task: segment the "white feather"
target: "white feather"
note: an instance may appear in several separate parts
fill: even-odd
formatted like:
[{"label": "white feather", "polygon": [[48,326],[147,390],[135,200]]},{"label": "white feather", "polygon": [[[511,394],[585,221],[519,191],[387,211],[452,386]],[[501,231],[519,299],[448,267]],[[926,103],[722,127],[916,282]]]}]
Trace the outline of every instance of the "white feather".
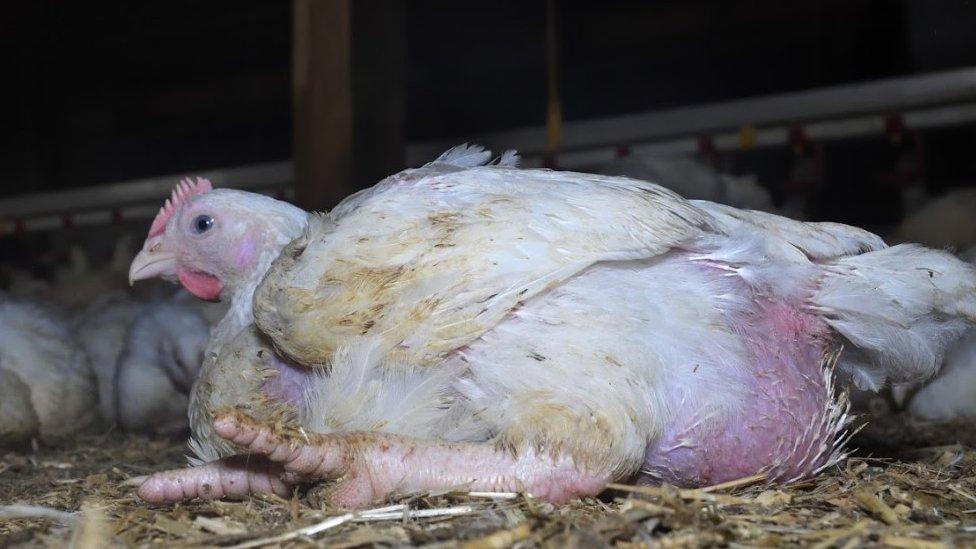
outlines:
[{"label": "white feather", "polygon": [[188,389],[195,379],[203,361],[204,352],[209,340],[210,327],[202,315],[188,305],[176,302],[162,302],[146,307],[127,332],[122,350],[119,355],[113,389],[115,394],[116,420],[126,430],[159,433],[179,433],[187,428]]},{"label": "white feather", "polygon": [[831,326],[852,343],[857,351],[843,354],[838,365],[852,372],[858,387],[877,390],[887,381],[899,383],[923,381],[936,373],[947,349],[976,318],[976,273],[973,268],[948,254],[914,245],[899,245],[890,248],[842,258],[828,262],[818,290],[811,300]]},{"label": "white feather", "polygon": [[327,433],[360,430],[388,432],[428,439],[470,439],[478,428],[472,416],[461,417],[458,412],[456,397],[452,385],[462,372],[460,367],[431,368],[410,366],[389,361],[381,350],[377,340],[365,339],[341,348],[337,351],[328,374],[320,373],[312,374],[304,398],[307,415],[302,424],[312,432]]},{"label": "white feather", "polygon": [[480,145],[465,143],[448,150],[435,159],[431,164],[447,164],[462,168],[466,168],[484,165],[491,159],[491,152]]},{"label": "white feather", "polygon": [[40,433],[43,438],[59,438],[76,432],[90,425],[97,416],[97,385],[86,355],[71,331],[67,319],[56,312],[34,303],[12,299],[0,294],[0,368],[16,374],[30,389],[31,401],[40,423]]}]

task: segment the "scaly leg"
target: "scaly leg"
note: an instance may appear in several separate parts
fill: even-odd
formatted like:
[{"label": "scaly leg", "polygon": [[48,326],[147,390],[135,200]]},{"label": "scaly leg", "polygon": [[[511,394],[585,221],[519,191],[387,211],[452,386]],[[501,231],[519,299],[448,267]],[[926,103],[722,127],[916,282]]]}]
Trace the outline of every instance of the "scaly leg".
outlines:
[{"label": "scaly leg", "polygon": [[246,451],[266,456],[271,462],[279,463],[289,480],[333,479],[337,481],[329,497],[334,504],[351,508],[364,507],[395,491],[408,492],[463,486],[470,490],[487,491],[526,491],[536,497],[553,502],[563,502],[575,497],[598,494],[609,480],[608,475],[588,473],[569,456],[524,449],[515,455],[498,449],[490,443],[449,443],[421,440],[385,433],[363,432],[310,436],[307,441],[284,437],[250,418],[239,414],[222,414],[215,419],[214,428],[219,435],[239,445]]}]

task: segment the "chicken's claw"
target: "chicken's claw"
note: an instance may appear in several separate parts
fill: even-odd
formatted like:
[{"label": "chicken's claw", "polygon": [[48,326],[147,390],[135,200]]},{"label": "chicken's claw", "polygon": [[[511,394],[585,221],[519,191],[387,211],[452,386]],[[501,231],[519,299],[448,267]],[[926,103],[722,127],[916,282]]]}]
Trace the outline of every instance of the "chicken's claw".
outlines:
[{"label": "chicken's claw", "polygon": [[282,478],[292,483],[323,480],[334,480],[335,484],[327,493],[328,500],[338,507],[357,508],[368,505],[386,494],[387,490],[377,489],[368,470],[368,461],[356,458],[362,453],[357,450],[369,435],[364,433],[351,433],[340,435],[310,435],[304,438],[288,436],[277,433],[270,427],[240,413],[225,413],[217,416],[214,421],[214,428],[217,434],[241,447],[244,451],[262,455],[282,467]]}]

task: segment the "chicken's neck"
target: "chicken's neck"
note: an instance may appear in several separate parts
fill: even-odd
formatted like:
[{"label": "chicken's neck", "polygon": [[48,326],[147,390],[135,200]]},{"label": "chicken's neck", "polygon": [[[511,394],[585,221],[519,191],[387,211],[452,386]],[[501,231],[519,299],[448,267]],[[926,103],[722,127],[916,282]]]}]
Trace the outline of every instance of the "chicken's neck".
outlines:
[{"label": "chicken's neck", "polygon": [[252,302],[254,293],[260,281],[260,277],[255,280],[249,280],[243,288],[232,297],[228,312],[218,329],[223,332],[222,326],[226,323],[226,330],[234,334],[253,322],[253,317]]},{"label": "chicken's neck", "polygon": [[287,228],[280,228],[276,231],[270,247],[262,254],[250,275],[236,284],[230,297],[230,306],[227,313],[215,329],[208,350],[208,356],[217,353],[221,345],[235,336],[243,329],[254,322],[253,307],[253,295],[274,261],[286,245],[304,232],[307,219],[302,211],[301,222],[287,224]]}]

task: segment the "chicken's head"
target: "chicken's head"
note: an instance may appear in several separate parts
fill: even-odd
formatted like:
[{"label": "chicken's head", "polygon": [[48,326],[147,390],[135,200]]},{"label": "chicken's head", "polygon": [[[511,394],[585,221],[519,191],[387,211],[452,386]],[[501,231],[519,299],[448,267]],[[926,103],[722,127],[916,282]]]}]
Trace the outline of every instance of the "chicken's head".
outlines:
[{"label": "chicken's head", "polygon": [[213,189],[209,180],[198,178],[195,182],[185,179],[177,186],[154,220],[142,250],[133,260],[129,273],[129,282],[156,277],[177,281],[195,296],[207,300],[217,300],[227,291],[234,292],[248,282],[256,283],[284,245],[301,233],[305,223],[305,212],[287,203],[258,194],[228,189]]}]

